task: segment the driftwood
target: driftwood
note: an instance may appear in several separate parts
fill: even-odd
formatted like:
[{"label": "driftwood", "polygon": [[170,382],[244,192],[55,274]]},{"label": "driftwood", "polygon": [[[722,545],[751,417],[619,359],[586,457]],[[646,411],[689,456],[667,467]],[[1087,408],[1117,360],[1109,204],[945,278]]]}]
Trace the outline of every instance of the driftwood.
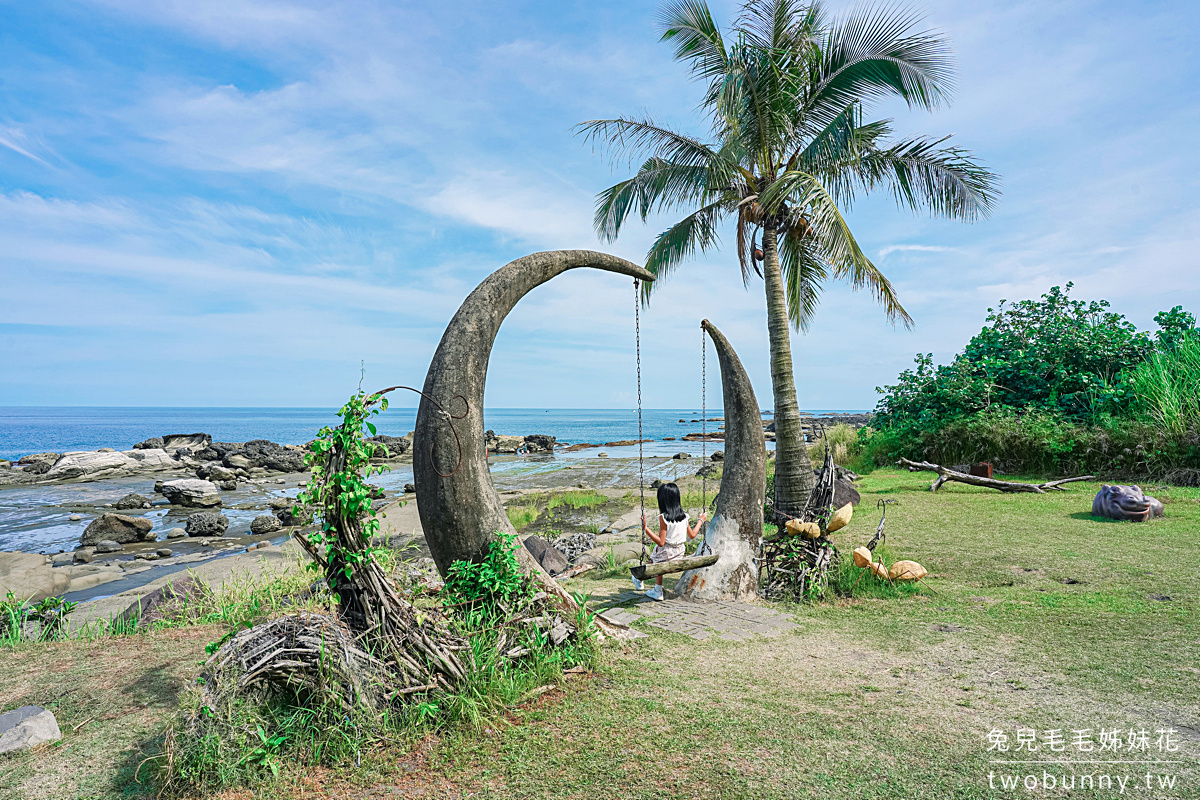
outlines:
[{"label": "driftwood", "polygon": [[718,561],[718,555],[714,554],[686,557],[673,559],[665,562],[644,564],[631,568],[631,574],[639,581],[663,575],[711,566]]},{"label": "driftwood", "polygon": [[915,462],[902,457],[897,463],[913,471],[935,471],[940,476],[932,482],[930,490],[937,491],[945,482],[952,481],[994,489],[1005,492],[1045,493],[1049,490],[1065,491],[1062,486],[1064,484],[1095,479],[1092,475],[1073,477],[1037,484],[1013,482],[973,475],[952,470],[944,466],[927,462]]}]

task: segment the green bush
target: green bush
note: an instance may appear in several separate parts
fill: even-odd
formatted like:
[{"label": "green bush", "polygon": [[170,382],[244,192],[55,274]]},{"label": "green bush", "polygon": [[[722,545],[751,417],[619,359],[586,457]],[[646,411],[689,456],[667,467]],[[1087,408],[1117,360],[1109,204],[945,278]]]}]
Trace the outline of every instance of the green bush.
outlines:
[{"label": "green bush", "polygon": [[1087,302],[1070,299],[1070,283],[1065,290],[1055,286],[1039,300],[1027,300],[989,311],[986,325],[949,365],[934,367],[931,354],[917,354],[915,368],[902,372],[897,383],[877,390],[885,395],[876,408],[875,430],[859,433],[860,463],[892,464],[901,456],[949,465],[989,460],[1006,472],[1038,474],[1088,473],[1192,482],[1200,481],[1200,399],[1195,387],[1200,384],[1200,333],[1193,317],[1178,306],[1154,317],[1159,329],[1152,338],[1109,309],[1106,301]]}]

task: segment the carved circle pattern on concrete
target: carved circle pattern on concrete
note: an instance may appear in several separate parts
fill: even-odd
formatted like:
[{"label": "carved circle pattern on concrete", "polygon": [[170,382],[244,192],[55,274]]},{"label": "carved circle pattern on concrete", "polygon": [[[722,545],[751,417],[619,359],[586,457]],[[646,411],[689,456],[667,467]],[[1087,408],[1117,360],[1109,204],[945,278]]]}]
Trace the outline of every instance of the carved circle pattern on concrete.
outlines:
[{"label": "carved circle pattern on concrete", "polygon": [[[676,599],[657,602],[648,600],[643,593],[628,590],[609,600],[607,609],[600,612],[606,619],[616,623],[628,625],[643,618],[649,626],[703,640],[713,636],[726,641],[742,641],[758,635],[774,637],[798,627],[789,616],[770,608],[732,601],[697,603]],[[616,607],[628,603],[637,603],[633,608]]]}]

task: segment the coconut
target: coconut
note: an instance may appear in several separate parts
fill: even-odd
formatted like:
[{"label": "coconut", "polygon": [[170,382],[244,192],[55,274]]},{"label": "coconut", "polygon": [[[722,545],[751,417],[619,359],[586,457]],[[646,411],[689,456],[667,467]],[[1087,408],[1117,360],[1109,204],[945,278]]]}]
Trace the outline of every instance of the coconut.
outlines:
[{"label": "coconut", "polygon": [[907,560],[902,560],[894,563],[891,567],[888,574],[892,580],[905,581],[912,581],[919,580],[928,574],[926,569],[921,565],[913,561]]},{"label": "coconut", "polygon": [[872,570],[879,579],[884,580],[889,580],[890,578],[888,571],[884,564],[881,562],[875,562],[870,565]]},{"label": "coconut", "polygon": [[812,539],[819,537],[821,535],[820,526],[814,522],[806,522],[795,519],[791,519],[786,524],[786,528],[789,533],[793,535],[800,535]]},{"label": "coconut", "polygon": [[852,504],[848,503],[836,511],[830,519],[826,527],[827,532],[832,533],[846,526],[851,520],[853,512],[853,508]]},{"label": "coconut", "polygon": [[871,565],[873,560],[871,551],[868,548],[860,546],[853,551],[853,559],[856,566],[861,568],[865,568]]}]

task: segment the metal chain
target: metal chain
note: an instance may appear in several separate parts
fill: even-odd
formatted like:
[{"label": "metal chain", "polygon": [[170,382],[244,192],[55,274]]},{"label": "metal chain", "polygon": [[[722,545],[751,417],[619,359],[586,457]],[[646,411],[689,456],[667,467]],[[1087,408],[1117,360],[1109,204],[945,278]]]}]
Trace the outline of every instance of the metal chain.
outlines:
[{"label": "metal chain", "polygon": [[637,406],[638,428],[639,470],[639,485],[641,517],[640,521],[641,551],[639,555],[639,563],[645,564],[646,543],[645,528],[645,484],[644,475],[642,406],[640,346],[640,281],[634,277],[635,301],[635,343],[637,374]]}]

